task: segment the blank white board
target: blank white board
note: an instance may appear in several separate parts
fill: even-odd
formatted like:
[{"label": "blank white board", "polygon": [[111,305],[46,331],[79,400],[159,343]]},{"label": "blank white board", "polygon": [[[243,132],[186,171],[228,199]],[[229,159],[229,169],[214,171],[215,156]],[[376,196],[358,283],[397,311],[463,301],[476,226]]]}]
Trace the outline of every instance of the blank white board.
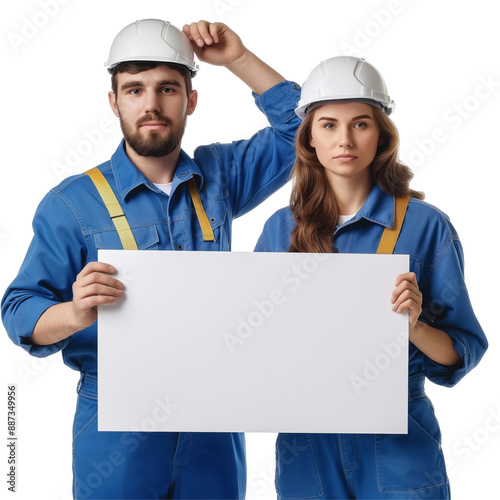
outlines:
[{"label": "blank white board", "polygon": [[408,255],[323,254],[144,251],[100,250],[99,260],[116,266],[118,279],[125,283],[125,297],[115,304],[100,307],[98,318],[98,430],[140,431],[407,433],[408,345],[408,316],[391,311],[390,299],[397,275],[408,271]]}]

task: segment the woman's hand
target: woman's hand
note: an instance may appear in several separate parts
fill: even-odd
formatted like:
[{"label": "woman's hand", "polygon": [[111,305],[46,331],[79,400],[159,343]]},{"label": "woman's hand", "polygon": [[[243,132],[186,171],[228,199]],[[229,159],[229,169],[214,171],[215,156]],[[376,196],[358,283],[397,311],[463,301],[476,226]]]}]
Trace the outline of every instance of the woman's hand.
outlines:
[{"label": "woman's hand", "polygon": [[407,310],[409,314],[410,337],[417,323],[422,311],[422,295],[419,289],[416,276],[412,271],[398,276],[395,283],[396,287],[391,297],[392,309],[394,311],[400,313]]},{"label": "woman's hand", "polygon": [[435,328],[419,320],[422,310],[422,294],[419,289],[415,273],[409,272],[398,276],[395,283],[396,287],[391,297],[392,308],[395,312],[400,313],[407,310],[409,314],[409,339],[417,348],[431,359],[443,365],[448,366],[459,365],[462,361],[460,357],[454,348],[451,337],[445,332]]}]

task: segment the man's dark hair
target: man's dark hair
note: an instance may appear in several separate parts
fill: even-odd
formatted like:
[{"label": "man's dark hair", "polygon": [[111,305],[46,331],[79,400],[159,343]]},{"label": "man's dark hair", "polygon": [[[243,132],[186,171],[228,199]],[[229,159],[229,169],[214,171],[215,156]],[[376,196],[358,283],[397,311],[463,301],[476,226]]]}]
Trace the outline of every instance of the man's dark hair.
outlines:
[{"label": "man's dark hair", "polygon": [[136,74],[145,71],[164,65],[169,67],[179,72],[184,78],[188,98],[189,98],[192,90],[192,83],[191,79],[195,76],[195,73],[182,65],[171,63],[143,61],[128,61],[120,63],[113,68],[107,70],[111,75],[111,80],[112,90],[115,95],[117,94],[117,74],[125,72],[132,74]]}]

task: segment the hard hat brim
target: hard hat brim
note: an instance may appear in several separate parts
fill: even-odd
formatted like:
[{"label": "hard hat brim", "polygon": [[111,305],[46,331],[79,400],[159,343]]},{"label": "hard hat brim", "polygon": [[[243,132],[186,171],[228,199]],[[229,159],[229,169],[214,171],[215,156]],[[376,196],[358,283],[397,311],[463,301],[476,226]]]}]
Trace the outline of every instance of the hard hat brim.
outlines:
[{"label": "hard hat brim", "polygon": [[295,110],[296,115],[303,120],[308,113],[319,107],[327,104],[351,102],[359,102],[371,105],[378,108],[383,110],[388,116],[395,110],[395,105],[393,101],[386,103],[381,102],[369,99],[359,98],[351,98],[347,97],[345,98],[338,98],[334,99],[328,98],[323,100],[319,100],[312,103],[306,103],[302,105],[299,100],[299,105]]}]

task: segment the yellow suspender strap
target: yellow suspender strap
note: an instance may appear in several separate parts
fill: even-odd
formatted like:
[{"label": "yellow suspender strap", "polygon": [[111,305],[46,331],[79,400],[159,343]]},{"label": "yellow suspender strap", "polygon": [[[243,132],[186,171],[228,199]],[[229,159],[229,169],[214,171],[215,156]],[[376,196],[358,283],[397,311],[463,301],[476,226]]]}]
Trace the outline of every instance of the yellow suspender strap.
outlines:
[{"label": "yellow suspender strap", "polygon": [[215,241],[215,237],[211,226],[201,201],[195,178],[191,177],[187,182],[193,203],[197,216],[202,232],[204,241]]},{"label": "yellow suspender strap", "polygon": [[399,236],[402,227],[410,197],[409,195],[408,197],[395,198],[395,208],[394,223],[392,229],[385,228],[383,233],[377,250],[377,254],[392,254]]},{"label": "yellow suspender strap", "polygon": [[[99,169],[96,167],[84,173],[90,177],[98,191],[108,211],[117,231],[123,247],[126,250],[138,250],[137,245],[127,220],[119,203],[109,184]],[[191,196],[202,231],[204,241],[215,241],[214,233],[211,226],[201,201],[198,189],[194,177],[188,180],[188,185]]]},{"label": "yellow suspender strap", "polygon": [[115,195],[104,176],[97,167],[96,167],[84,173],[90,177],[98,191],[110,215],[112,221],[117,231],[124,250],[137,250],[138,248],[134,237],[124,213]]}]

